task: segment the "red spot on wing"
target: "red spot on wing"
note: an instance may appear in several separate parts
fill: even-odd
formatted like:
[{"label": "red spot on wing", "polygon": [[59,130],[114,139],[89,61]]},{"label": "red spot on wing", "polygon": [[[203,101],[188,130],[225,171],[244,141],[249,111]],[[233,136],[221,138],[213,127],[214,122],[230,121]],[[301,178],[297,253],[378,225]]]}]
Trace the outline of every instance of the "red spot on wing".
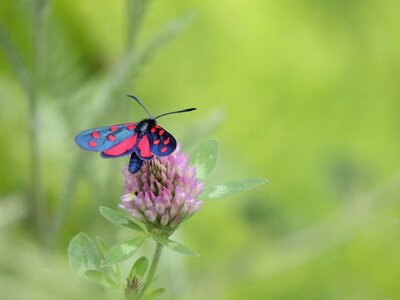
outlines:
[{"label": "red spot on wing", "polygon": [[162,154],[163,153],[167,151],[167,147],[163,147],[161,150]]},{"label": "red spot on wing", "polygon": [[126,125],[128,130],[132,130],[136,128],[136,123],[126,123],[128,124],[124,124]]},{"label": "red spot on wing", "polygon": [[166,145],[168,145],[170,142],[170,137],[168,137],[163,143]]},{"label": "red spot on wing", "polygon": [[157,129],[154,127],[152,127],[151,130],[152,133],[156,132]]},{"label": "red spot on wing", "polygon": [[96,147],[97,145],[98,144],[94,141],[91,141],[87,144],[91,147]]},{"label": "red spot on wing", "polygon": [[163,135],[164,131],[165,132],[162,128],[159,132],[159,135]]},{"label": "red spot on wing", "polygon": [[98,131],[93,131],[91,135],[93,138],[98,139],[99,139],[100,136]]},{"label": "red spot on wing", "polygon": [[156,145],[160,143],[160,139],[156,140],[152,143],[155,145]]},{"label": "red spot on wing", "polygon": [[142,139],[139,141],[138,148],[140,152],[140,156],[144,158],[150,158],[152,155],[150,149],[150,144],[147,135],[144,135]]},{"label": "red spot on wing", "polygon": [[112,131],[116,131],[118,128],[118,126],[114,125],[110,127],[111,132]]},{"label": "red spot on wing", "polygon": [[137,137],[136,133],[135,135],[121,142],[113,147],[109,149],[104,151],[105,154],[111,156],[118,156],[123,154],[131,150],[135,145]]},{"label": "red spot on wing", "polygon": [[154,126],[157,128],[162,128],[158,125]]},{"label": "red spot on wing", "polygon": [[116,139],[116,137],[114,135],[110,134],[106,137],[111,141],[115,141]]}]

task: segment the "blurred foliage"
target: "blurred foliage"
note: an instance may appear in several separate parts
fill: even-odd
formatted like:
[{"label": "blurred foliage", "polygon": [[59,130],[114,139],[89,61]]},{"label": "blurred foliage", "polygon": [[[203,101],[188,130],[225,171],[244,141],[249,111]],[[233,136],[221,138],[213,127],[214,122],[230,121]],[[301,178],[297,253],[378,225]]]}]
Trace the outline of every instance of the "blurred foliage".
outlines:
[{"label": "blurred foliage", "polygon": [[[98,205],[116,207],[122,190],[121,168],[126,160],[104,160],[91,153],[82,152],[73,142],[74,134],[86,128],[142,119],[145,113],[123,95],[131,93],[140,97],[154,114],[195,106],[199,109],[197,113],[164,118],[161,123],[189,150],[207,137],[219,140],[221,154],[210,182],[260,176],[269,178],[272,184],[234,198],[210,202],[173,237],[203,254],[198,258],[184,258],[165,250],[159,277],[169,289],[159,299],[400,299],[398,283],[400,268],[399,168],[400,138],[400,92],[397,81],[400,74],[400,26],[398,21],[399,1],[350,0],[252,1],[128,1],[79,1],[5,0],[0,3],[0,133],[1,144],[0,193],[0,299],[69,299],[73,298],[100,299],[103,291],[76,283],[66,265],[67,243],[77,232],[84,231],[93,236],[100,231],[109,243],[131,238],[128,231],[106,223],[98,212]],[[38,141],[40,175],[38,201],[43,205],[42,228],[38,233],[31,217],[37,215],[32,211],[31,160],[32,113],[30,102],[33,86],[36,93],[35,132]],[[37,6],[46,5],[39,20]],[[44,30],[39,40],[37,28]]]}]

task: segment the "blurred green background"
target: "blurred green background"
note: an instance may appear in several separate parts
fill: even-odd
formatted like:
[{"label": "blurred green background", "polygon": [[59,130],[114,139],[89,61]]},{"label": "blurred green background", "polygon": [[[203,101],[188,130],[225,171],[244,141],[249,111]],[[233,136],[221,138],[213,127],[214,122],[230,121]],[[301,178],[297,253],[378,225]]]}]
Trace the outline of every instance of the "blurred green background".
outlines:
[{"label": "blurred green background", "polygon": [[92,236],[101,235],[111,244],[131,236],[128,230],[108,224],[98,213],[99,204],[116,208],[123,189],[123,178],[120,170],[127,159],[105,160],[94,154],[81,151],[73,142],[75,134],[87,128],[138,120],[145,117],[144,110],[124,96],[128,93],[138,96],[154,114],[190,107],[199,108],[195,113],[167,117],[161,122],[188,150],[205,139],[216,138],[220,146],[218,167],[209,182],[260,176],[267,177],[272,183],[235,198],[206,203],[201,210],[173,236],[201,254],[199,258],[185,257],[165,249],[159,271],[159,284],[169,290],[159,299],[400,299],[400,207],[399,203],[400,103],[400,2],[363,0],[239,1],[93,1],[4,0],[0,4],[0,156],[0,299],[102,299],[103,291],[77,281],[69,269],[66,256],[68,241],[81,230]]}]

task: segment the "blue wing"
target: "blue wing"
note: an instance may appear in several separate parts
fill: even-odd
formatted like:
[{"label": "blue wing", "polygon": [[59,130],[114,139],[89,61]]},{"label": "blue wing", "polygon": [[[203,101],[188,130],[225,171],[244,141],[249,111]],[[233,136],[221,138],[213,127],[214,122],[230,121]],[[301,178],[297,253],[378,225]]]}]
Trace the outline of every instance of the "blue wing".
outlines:
[{"label": "blue wing", "polygon": [[75,142],[83,149],[88,151],[101,152],[103,157],[117,157],[131,153],[136,143],[136,123],[126,123],[128,124],[123,124],[108,126],[86,130],[78,134],[75,138]]},{"label": "blue wing", "polygon": [[148,134],[148,136],[150,144],[150,149],[153,154],[157,156],[166,156],[172,153],[176,148],[177,144],[175,138],[163,128],[157,125],[154,127],[152,127]]}]

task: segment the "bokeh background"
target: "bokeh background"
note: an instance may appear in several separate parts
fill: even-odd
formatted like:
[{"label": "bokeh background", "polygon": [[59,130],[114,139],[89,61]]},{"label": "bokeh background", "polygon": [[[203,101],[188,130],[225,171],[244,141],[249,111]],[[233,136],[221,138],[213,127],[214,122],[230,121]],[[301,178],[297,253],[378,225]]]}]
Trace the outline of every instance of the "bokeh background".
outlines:
[{"label": "bokeh background", "polygon": [[263,176],[272,183],[237,197],[206,203],[200,212],[184,225],[173,237],[201,254],[199,258],[185,257],[165,249],[159,271],[159,283],[169,290],[161,299],[400,299],[400,207],[399,202],[400,172],[400,40],[399,1],[346,0],[255,1],[152,1],[138,0],[96,1],[5,0],[0,2],[0,299],[100,299],[109,297],[101,290],[76,280],[69,268],[66,255],[69,239],[82,230],[93,237],[100,234],[111,244],[131,236],[128,230],[107,223],[98,212],[99,205],[116,207],[123,188],[122,167],[126,159],[104,160],[94,154],[81,151],[72,141],[76,133],[88,128],[145,118],[144,110],[124,96],[129,92],[142,99],[154,114],[196,106],[198,112],[164,118],[161,123],[182,142],[186,151],[208,138],[218,139],[220,148],[218,165],[209,182]]}]

